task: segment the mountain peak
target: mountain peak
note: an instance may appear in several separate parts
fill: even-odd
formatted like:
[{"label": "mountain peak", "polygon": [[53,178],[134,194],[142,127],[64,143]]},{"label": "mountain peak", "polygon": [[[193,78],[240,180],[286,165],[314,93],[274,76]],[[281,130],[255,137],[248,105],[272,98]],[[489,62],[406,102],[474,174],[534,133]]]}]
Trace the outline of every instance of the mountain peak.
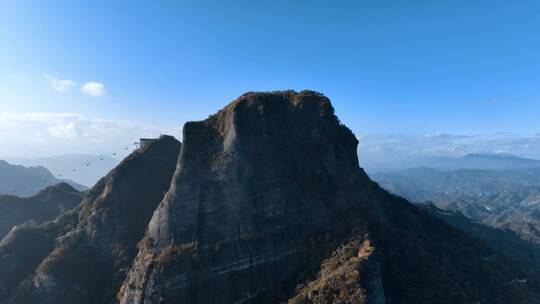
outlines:
[{"label": "mountain peak", "polygon": [[210,116],[207,121],[217,120],[219,121],[233,113],[238,113],[244,110],[250,109],[255,110],[248,115],[262,115],[268,114],[266,118],[271,118],[270,115],[280,112],[291,112],[297,109],[309,108],[313,111],[312,114],[318,114],[321,116],[327,115],[337,120],[337,118],[334,114],[334,110],[328,98],[322,94],[314,91],[306,91],[297,92],[290,89],[285,91],[259,92],[250,92],[243,94],[215,114]]},{"label": "mountain peak", "polygon": [[268,147],[274,147],[274,151],[289,150],[310,145],[315,148],[326,143],[339,142],[348,145],[339,151],[346,153],[351,165],[357,167],[356,147],[358,142],[353,133],[346,127],[341,125],[328,98],[322,94],[312,91],[276,91],[274,92],[251,92],[244,94],[207,119],[202,121],[186,123],[183,130],[183,136],[185,147],[181,155],[188,157],[192,151],[203,149],[199,144],[215,141],[216,147],[215,153],[231,153],[235,151],[250,149],[254,150],[261,149],[261,153],[268,153]]},{"label": "mountain peak", "polygon": [[79,192],[73,186],[66,182],[59,182],[59,183],[47,187],[36,194],[36,196],[56,192]]},{"label": "mountain peak", "polygon": [[[370,182],[359,168],[356,151],[358,141],[349,129],[339,123],[329,99],[322,94],[310,91],[280,91],[270,92],[245,93],[206,120],[186,123],[183,132],[183,141],[179,163],[169,190],[150,222],[146,237],[141,243],[139,258],[119,297],[123,303],[133,303],[141,300],[139,287],[141,280],[171,280],[179,283],[168,291],[160,288],[143,291],[150,304],[164,296],[167,302],[182,298],[186,303],[211,302],[207,296],[191,294],[213,282],[229,291],[219,303],[231,303],[246,300],[252,297],[271,297],[270,292],[275,286],[268,281],[278,282],[299,271],[302,263],[293,263],[295,259],[305,260],[298,249],[312,231],[328,231],[337,225],[353,202],[335,194],[355,191]],[[150,270],[144,257],[147,253],[153,255],[163,272],[140,276]],[[238,272],[236,281],[231,281],[233,272],[228,268],[251,259],[258,262]],[[250,272],[267,273],[267,278],[248,283]],[[224,268],[229,270],[204,278],[207,271]],[[199,262],[183,260],[193,254],[197,254]],[[214,264],[210,262],[214,254],[218,255]],[[199,284],[188,277],[201,278]],[[176,273],[167,274],[171,268]],[[229,284],[245,287],[239,289]]]},{"label": "mountain peak", "polygon": [[322,102],[330,104],[330,100],[322,93],[311,90],[305,90],[298,92],[294,90],[279,90],[275,91],[253,91],[247,92],[241,95],[235,100],[225,107],[225,109],[243,100],[255,100],[268,101],[277,98],[281,99],[288,100],[294,104],[302,102],[311,101]]}]

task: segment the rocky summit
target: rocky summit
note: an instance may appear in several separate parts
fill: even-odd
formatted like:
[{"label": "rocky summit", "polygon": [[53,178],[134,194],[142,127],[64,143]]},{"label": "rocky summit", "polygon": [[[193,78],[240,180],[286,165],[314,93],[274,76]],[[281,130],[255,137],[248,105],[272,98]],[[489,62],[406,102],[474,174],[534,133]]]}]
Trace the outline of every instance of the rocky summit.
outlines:
[{"label": "rocky summit", "polygon": [[282,91],[267,93],[246,93],[206,120],[184,124],[182,145],[170,137],[164,137],[131,155],[90,190],[80,206],[50,222],[16,227],[0,244],[0,303],[93,303],[151,304],[202,303],[216,304],[243,303],[540,303],[540,286],[535,274],[525,272],[482,242],[454,228],[405,200],[390,194],[371,181],[357,162],[357,140],[352,132],[340,123],[328,98],[316,91]]},{"label": "rocky summit", "polygon": [[356,149],[358,142],[352,132],[340,123],[328,98],[318,93],[285,91],[273,93],[247,93],[204,121],[186,123],[183,132],[183,143],[176,172],[168,192],[153,215],[132,267],[117,297],[121,303],[364,303],[505,303],[509,301],[527,303],[538,302],[537,286],[503,257],[496,256],[490,248],[430,216],[404,200],[389,194],[368,178],[358,164]]},{"label": "rocky summit", "polygon": [[[235,303],[244,301],[283,300],[276,292],[286,295],[294,290],[296,279],[313,259],[309,241],[338,229],[338,224],[343,224],[355,202],[349,201],[348,193],[369,184],[368,178],[358,167],[356,151],[356,139],[350,130],[340,125],[327,98],[314,92],[285,92],[274,94],[246,94],[206,120],[199,122],[188,122],[184,127],[182,148],[176,173],[168,193],[154,214],[132,270],[119,295],[122,303]],[[357,208],[364,208],[359,201]]]}]

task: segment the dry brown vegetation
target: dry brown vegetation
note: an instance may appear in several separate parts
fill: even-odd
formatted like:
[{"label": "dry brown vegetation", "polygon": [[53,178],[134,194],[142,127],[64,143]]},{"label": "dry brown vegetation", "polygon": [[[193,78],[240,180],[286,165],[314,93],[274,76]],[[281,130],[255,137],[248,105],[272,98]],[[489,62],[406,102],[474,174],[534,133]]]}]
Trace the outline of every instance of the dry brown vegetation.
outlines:
[{"label": "dry brown vegetation", "polygon": [[197,253],[198,241],[193,241],[191,242],[182,244],[174,245],[170,245],[163,249],[160,253],[156,260],[160,264],[166,264],[172,261],[176,257],[182,254],[190,252],[194,255],[198,254]]},{"label": "dry brown vegetation", "polygon": [[318,303],[316,304],[331,303],[353,303],[360,304],[365,303],[366,299],[365,290],[361,285],[361,269],[373,251],[374,249],[369,240],[354,239],[337,248],[330,257],[323,261],[319,272],[314,280],[302,285],[298,286],[296,296],[288,301],[291,304]]}]

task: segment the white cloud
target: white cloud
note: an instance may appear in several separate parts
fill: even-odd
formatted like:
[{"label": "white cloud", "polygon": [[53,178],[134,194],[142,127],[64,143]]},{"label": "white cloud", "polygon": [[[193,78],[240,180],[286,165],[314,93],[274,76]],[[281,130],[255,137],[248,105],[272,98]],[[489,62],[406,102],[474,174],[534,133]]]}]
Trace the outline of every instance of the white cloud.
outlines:
[{"label": "white cloud", "polygon": [[97,97],[103,96],[105,93],[105,87],[103,83],[93,82],[87,82],[81,87],[81,91],[85,94],[92,96]]},{"label": "white cloud", "polygon": [[435,133],[428,133],[424,135],[424,138],[428,139],[437,140],[454,140],[467,138],[469,136],[463,135],[458,135],[454,134],[442,133],[437,132]]},{"label": "white cloud", "polygon": [[[73,122],[68,122],[70,123],[54,125],[50,127],[47,129],[48,133],[54,137],[58,138],[73,139],[81,135],[81,132],[79,127]],[[39,134],[43,134],[41,133],[36,133]]]},{"label": "white cloud", "polygon": [[50,86],[56,91],[60,93],[65,93],[71,87],[77,84],[73,81],[68,79],[59,79],[53,76],[46,74],[45,73],[45,77],[49,82]]},{"label": "white cloud", "polygon": [[89,118],[79,114],[71,113],[12,113],[0,112],[0,141],[2,145],[2,154],[14,157],[37,157],[62,154],[106,154],[122,146],[130,146],[141,137],[157,137],[161,133],[165,134],[178,135],[180,130],[174,127],[163,127],[151,125],[140,125],[127,120],[115,120],[96,118]]}]

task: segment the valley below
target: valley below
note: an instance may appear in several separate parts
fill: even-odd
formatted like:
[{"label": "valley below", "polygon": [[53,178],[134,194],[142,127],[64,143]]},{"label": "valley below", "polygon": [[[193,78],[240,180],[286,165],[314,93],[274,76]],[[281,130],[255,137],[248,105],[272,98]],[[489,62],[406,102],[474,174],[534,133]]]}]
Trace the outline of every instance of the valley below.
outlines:
[{"label": "valley below", "polygon": [[501,249],[506,255],[523,261],[525,265],[537,268],[540,260],[539,250],[540,240],[540,168],[534,167],[529,168],[499,169],[459,169],[455,170],[439,169],[423,167],[406,169],[388,170],[381,172],[373,172],[369,175],[384,188],[393,193],[414,202],[451,225],[487,241],[495,248]]}]

